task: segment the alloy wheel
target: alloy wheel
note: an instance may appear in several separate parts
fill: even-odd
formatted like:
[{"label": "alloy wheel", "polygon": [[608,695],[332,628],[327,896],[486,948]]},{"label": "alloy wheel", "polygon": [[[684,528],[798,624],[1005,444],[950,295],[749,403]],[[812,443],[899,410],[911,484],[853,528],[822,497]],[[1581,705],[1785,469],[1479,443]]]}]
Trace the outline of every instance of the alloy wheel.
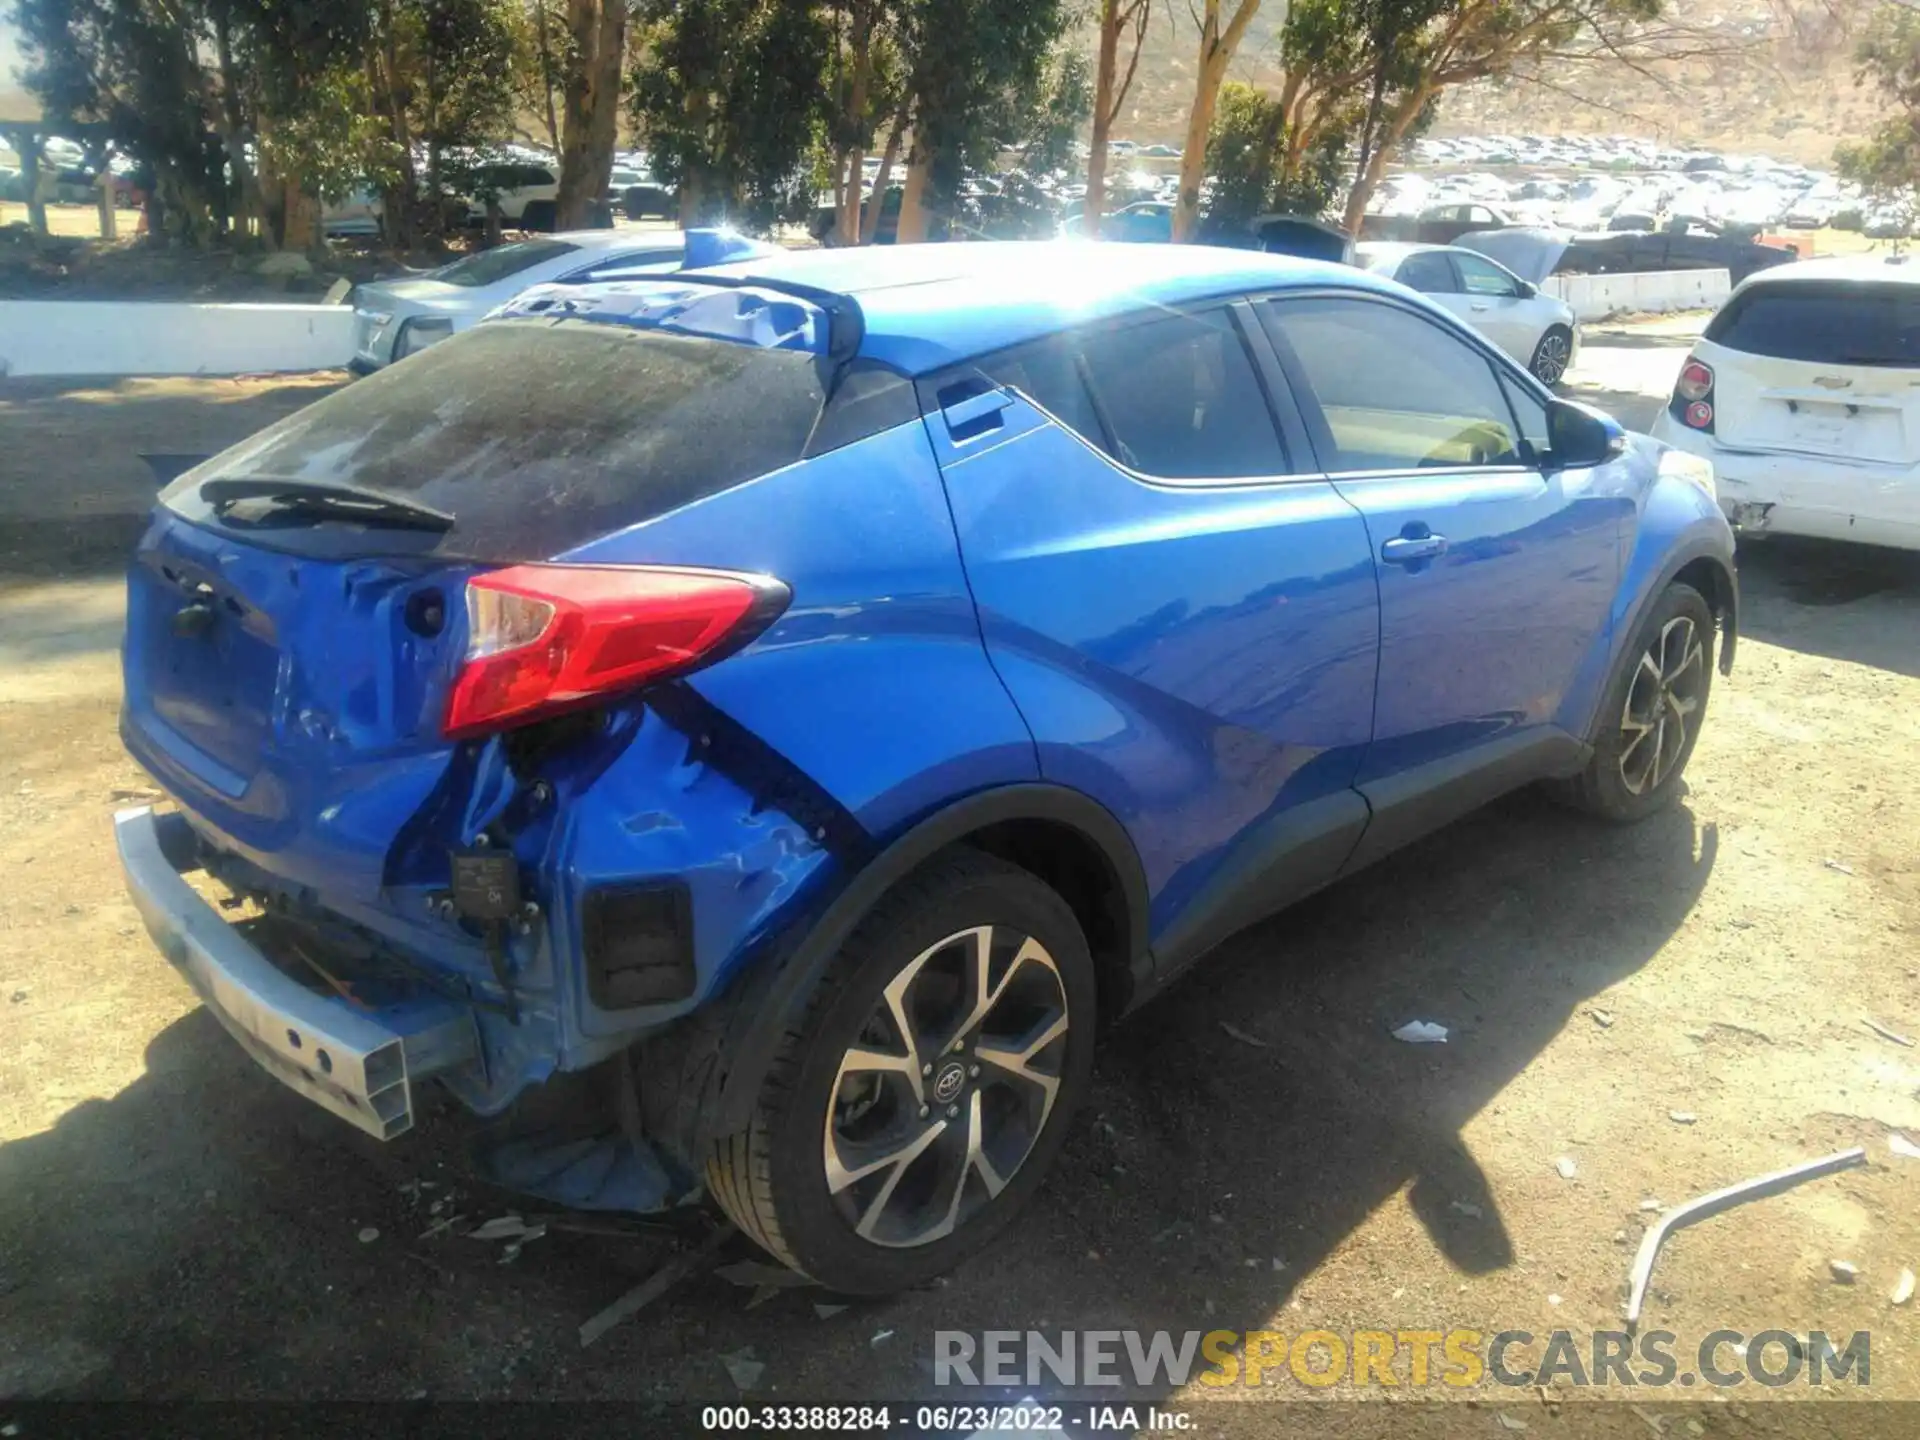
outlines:
[{"label": "alloy wheel", "polygon": [[839,1066],[828,1100],[823,1136],[826,1185],[836,1207],[858,1236],[877,1245],[900,1248],[929,1244],[952,1234],[1011,1182],[1045,1128],[1061,1084],[1070,1019],[1065,987],[1053,957],[1039,941],[1006,926],[980,926],[951,934],[915,956],[891,980]]},{"label": "alloy wheel", "polygon": [[1620,775],[1627,792],[1637,796],[1658,788],[1671,774],[1686,751],[1693,726],[1697,725],[1707,680],[1704,650],[1694,619],[1683,615],[1668,621],[1640,659],[1626,701],[1621,723]]},{"label": "alloy wheel", "polygon": [[1556,332],[1547,334],[1541,341],[1534,360],[1533,372],[1538,379],[1550,386],[1559,383],[1565,375],[1570,359],[1570,344],[1566,337]]}]

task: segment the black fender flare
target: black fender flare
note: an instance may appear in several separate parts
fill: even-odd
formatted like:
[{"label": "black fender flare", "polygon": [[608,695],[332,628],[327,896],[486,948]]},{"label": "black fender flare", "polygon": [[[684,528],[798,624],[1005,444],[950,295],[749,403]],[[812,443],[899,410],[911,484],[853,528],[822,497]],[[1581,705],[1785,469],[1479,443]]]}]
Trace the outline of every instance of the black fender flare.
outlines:
[{"label": "black fender flare", "polygon": [[725,1017],[712,1039],[718,1048],[702,1088],[692,1140],[701,1154],[709,1141],[735,1133],[750,1123],[760,1086],[790,1025],[799,1018],[816,984],[857,925],[894,884],[942,850],[991,825],[1018,820],[1043,820],[1071,827],[1102,852],[1125,900],[1124,943],[1129,964],[1148,951],[1148,895],[1144,871],[1130,835],[1110,810],[1081,792],[1048,783],[1019,783],[973,793],[921,819],[882,848],[819,903],[812,917],[791,928],[786,944],[749,962],[743,978],[715,1008]]},{"label": "black fender flare", "polygon": [[[1723,676],[1731,675],[1738,638],[1739,587],[1737,565],[1731,557],[1706,539],[1698,539],[1682,547],[1666,559],[1655,581],[1650,584],[1622,626],[1623,646],[1629,644],[1647,615],[1667,588],[1675,582],[1681,572],[1699,561],[1708,561],[1716,570],[1723,593],[1716,615],[1722,634],[1718,668]],[[1593,729],[1600,723],[1597,714],[1589,727],[1588,741],[1594,741]],[[1612,674],[1609,670],[1608,685],[1612,684]]]}]

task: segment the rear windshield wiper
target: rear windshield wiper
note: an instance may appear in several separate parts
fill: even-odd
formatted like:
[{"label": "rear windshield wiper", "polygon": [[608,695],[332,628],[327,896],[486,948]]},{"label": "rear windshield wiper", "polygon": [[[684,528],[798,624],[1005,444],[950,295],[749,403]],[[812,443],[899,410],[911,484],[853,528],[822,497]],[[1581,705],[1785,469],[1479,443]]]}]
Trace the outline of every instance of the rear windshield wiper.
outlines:
[{"label": "rear windshield wiper", "polygon": [[250,500],[264,500],[283,513],[357,521],[378,526],[446,531],[456,523],[453,514],[420,503],[368,488],[265,477],[236,477],[205,480],[198,488],[199,494],[222,517],[233,505]]}]

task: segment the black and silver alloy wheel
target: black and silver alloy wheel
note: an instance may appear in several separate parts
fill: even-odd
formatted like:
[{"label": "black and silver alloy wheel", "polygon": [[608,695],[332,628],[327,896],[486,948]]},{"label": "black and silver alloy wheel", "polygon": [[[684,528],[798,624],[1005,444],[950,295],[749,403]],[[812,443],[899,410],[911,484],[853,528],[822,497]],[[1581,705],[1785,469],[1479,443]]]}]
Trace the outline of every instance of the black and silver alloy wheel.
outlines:
[{"label": "black and silver alloy wheel", "polygon": [[1007,927],[978,926],[945,937],[912,958],[889,983],[858,1039],[841,1059],[828,1101],[822,1153],[827,1187],[855,1234],[880,1246],[915,1247],[946,1237],[1003,1190],[1031,1153],[1057,1098],[1071,1017],[1064,985],[1051,955],[1038,940]]},{"label": "black and silver alloy wheel", "polygon": [[947,1271],[994,1239],[1038,1190],[1065,1140],[1066,1124],[1090,1085],[1099,997],[1094,960],[1073,908],[1035,874],[994,856],[957,845],[897,882],[847,938],[792,1021],[760,1085],[749,1124],[712,1142],[706,1167],[709,1190],[740,1228],[773,1256],[833,1291],[874,1295],[909,1288]]},{"label": "black and silver alloy wheel", "polygon": [[1619,659],[1597,717],[1590,758],[1581,773],[1550,785],[1550,792],[1567,803],[1608,820],[1623,822],[1641,819],[1661,809],[1679,794],[1683,773],[1698,740],[1707,709],[1714,667],[1715,617],[1704,596],[1689,584],[1675,581],[1658,596]]},{"label": "black and silver alloy wheel", "polygon": [[1564,329],[1556,327],[1547,331],[1538,344],[1529,368],[1537,379],[1549,386],[1557,385],[1563,379],[1570,364],[1572,347],[1571,338]]},{"label": "black and silver alloy wheel", "polygon": [[1621,780],[1629,794],[1640,796],[1660,787],[1686,752],[1701,711],[1707,685],[1707,661],[1694,619],[1682,614],[1665,622],[1653,644],[1642,653],[1630,686],[1621,719],[1622,740],[1618,762]]}]

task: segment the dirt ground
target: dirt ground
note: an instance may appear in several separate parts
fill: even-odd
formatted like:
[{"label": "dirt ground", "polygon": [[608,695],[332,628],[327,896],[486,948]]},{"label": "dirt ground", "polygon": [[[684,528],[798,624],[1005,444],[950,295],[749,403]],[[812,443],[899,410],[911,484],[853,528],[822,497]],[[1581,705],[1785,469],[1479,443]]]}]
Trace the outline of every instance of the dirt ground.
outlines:
[{"label": "dirt ground", "polygon": [[[1920,1266],[1920,1163],[1889,1152],[1891,1131],[1920,1138],[1920,1056],[1862,1023],[1920,1036],[1920,558],[1777,541],[1742,553],[1747,612],[1735,675],[1717,685],[1683,805],[1637,828],[1609,830],[1521,794],[1243,936],[1110,1041],[1059,1169],[1022,1225],[941,1286],[820,1316],[818,1291],[753,1292],[707,1274],[583,1351],[575,1328],[695,1235],[611,1224],[551,1231],[506,1264],[500,1245],[426,1232],[436,1198],[475,1221],[513,1207],[463,1181],[449,1125],[380,1147],[285,1091],[247,1061],[156,954],[121,889],[108,831],[112,810],[147,791],[115,737],[120,566],[155,487],[143,454],[197,453],[247,434],[333,380],[136,381],[92,388],[0,381],[0,1032],[0,1397],[737,1399],[721,1357],[750,1349],[766,1368],[753,1400],[928,1399],[935,1329],[1572,1330],[1617,1329],[1628,1263],[1654,1200],[1665,1205],[1852,1145],[1866,1145],[1871,1165],[1709,1221],[1668,1244],[1647,1317],[1689,1347],[1713,1329],[1872,1332],[1871,1385],[1830,1384],[1822,1394],[1920,1400],[1913,1311],[1888,1302],[1901,1267]],[[1829,1409],[1768,1403],[1810,1391],[1747,1385],[1703,1405],[1704,1391],[1588,1392],[1638,1404],[1595,1410],[1568,1389],[1476,1391],[1468,1432],[1596,1433],[1765,1434]],[[1647,424],[1686,351],[1685,321],[1596,328],[1576,382],[1633,424]],[[1354,1397],[1350,1384],[1313,1393],[1278,1375],[1267,1389],[1164,1397],[1199,1414],[1203,1433],[1301,1433],[1298,1413],[1231,1401]],[[1314,1432],[1408,1433],[1402,1405],[1316,1410]],[[1853,1406],[1820,1433],[1897,1433],[1911,1416]],[[1388,1031],[1415,1018],[1450,1027],[1444,1047],[1398,1044]],[[1836,1258],[1859,1267],[1851,1287],[1829,1279]]]}]

